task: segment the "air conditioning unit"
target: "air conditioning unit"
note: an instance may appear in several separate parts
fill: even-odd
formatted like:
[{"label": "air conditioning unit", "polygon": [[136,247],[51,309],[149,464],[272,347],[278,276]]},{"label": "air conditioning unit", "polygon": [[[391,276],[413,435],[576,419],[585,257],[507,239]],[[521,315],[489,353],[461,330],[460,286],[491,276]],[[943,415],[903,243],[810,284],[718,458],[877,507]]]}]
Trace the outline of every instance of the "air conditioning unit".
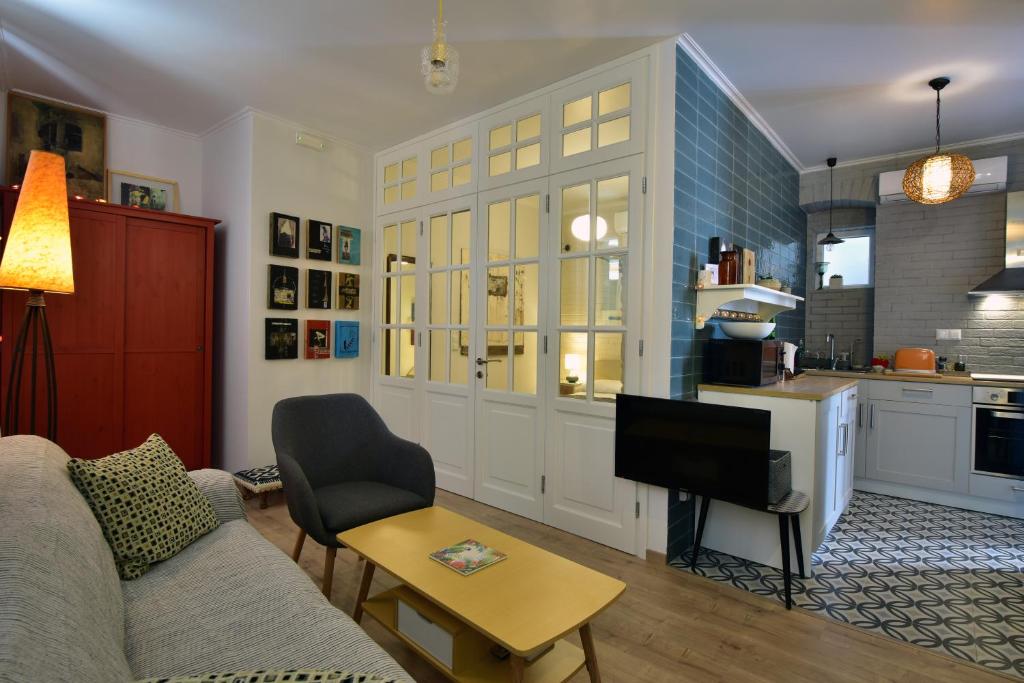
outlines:
[{"label": "air conditioning unit", "polygon": [[[976,174],[975,181],[967,191],[966,195],[988,193],[1006,190],[1008,157],[1004,156],[976,160],[972,161]],[[902,183],[905,170],[887,172],[879,174],[879,205],[912,201],[903,192]]]}]

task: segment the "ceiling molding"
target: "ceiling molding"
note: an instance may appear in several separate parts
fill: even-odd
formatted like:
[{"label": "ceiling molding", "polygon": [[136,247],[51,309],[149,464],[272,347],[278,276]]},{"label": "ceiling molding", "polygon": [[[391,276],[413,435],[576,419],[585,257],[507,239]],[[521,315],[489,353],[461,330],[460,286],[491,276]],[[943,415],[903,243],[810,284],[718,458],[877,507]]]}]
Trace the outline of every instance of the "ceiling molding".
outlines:
[{"label": "ceiling molding", "polygon": [[[897,160],[903,157],[920,157],[934,152],[934,145],[924,148],[902,151],[893,154],[879,155],[838,162],[835,168],[880,163]],[[1019,132],[977,139],[942,145],[942,149],[961,149],[971,147],[1013,142],[1024,138],[1024,131]],[[812,167],[807,167],[800,171],[801,174],[817,172],[827,170],[827,165],[817,165]]]},{"label": "ceiling molding", "polygon": [[807,170],[782,139],[712,60],[693,38],[690,34],[684,32],[676,38],[676,43],[695,61],[698,66],[729,99],[768,140],[778,152],[789,162],[792,167],[801,174]]}]

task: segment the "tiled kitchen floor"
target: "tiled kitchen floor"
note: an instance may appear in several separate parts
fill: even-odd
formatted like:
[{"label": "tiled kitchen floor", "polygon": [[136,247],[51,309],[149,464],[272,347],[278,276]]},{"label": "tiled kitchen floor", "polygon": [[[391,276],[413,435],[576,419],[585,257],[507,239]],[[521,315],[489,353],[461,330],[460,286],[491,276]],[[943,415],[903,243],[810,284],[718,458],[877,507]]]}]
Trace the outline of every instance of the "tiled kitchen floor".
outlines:
[{"label": "tiled kitchen floor", "polygon": [[[814,578],[802,580],[793,575],[794,603],[798,608],[825,613],[834,619],[926,647],[1024,678],[1024,520],[1020,520],[856,491],[851,504],[813,557]],[[706,549],[699,555],[696,573],[758,594],[782,596],[782,574],[779,570]],[[670,563],[689,572],[689,551]]]}]

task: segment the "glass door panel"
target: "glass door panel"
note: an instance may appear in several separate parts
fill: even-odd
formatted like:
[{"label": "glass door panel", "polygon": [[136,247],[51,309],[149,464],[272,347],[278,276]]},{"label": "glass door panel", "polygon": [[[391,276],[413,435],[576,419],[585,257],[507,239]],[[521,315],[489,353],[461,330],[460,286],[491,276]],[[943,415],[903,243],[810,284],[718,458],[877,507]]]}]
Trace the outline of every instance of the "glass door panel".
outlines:
[{"label": "glass door panel", "polygon": [[467,380],[470,332],[470,275],[471,253],[470,244],[471,212],[467,209],[435,213],[429,217],[430,232],[429,239],[430,262],[429,283],[428,355],[431,364],[429,376],[430,382],[465,385]]},{"label": "glass door panel", "polygon": [[416,295],[417,291],[416,260],[419,224],[417,220],[404,219],[400,221],[386,222],[380,230],[382,295],[379,325],[381,343],[380,348],[380,374],[387,377],[411,379],[415,377],[416,351]]},{"label": "glass door panel", "polygon": [[[554,320],[559,336],[559,355],[556,367],[558,396],[591,401],[614,401],[628,379],[625,355],[630,273],[627,267],[631,216],[640,210],[635,177],[640,172],[637,162],[619,161],[565,173],[551,190],[558,197],[557,210],[560,240],[557,244],[558,313]],[[618,107],[628,90],[601,99],[601,107]]]}]

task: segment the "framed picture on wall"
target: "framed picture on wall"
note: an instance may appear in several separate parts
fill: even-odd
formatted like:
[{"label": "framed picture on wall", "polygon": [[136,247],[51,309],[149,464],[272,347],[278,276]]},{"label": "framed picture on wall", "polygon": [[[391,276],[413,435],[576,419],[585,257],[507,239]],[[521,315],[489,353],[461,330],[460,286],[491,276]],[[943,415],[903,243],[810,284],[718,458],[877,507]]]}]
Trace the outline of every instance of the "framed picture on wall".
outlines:
[{"label": "framed picture on wall", "polygon": [[338,274],[338,308],[342,310],[359,310],[360,274],[343,272]]},{"label": "framed picture on wall", "polygon": [[331,261],[333,257],[332,251],[333,243],[332,235],[333,229],[333,224],[310,219],[307,222],[307,248],[306,252],[307,258],[315,260]]},{"label": "framed picture on wall", "polygon": [[68,195],[94,199],[105,199],[105,168],[106,116],[101,113],[12,91],[8,93],[5,163],[7,184],[16,185],[22,183],[31,150],[43,150],[64,156],[66,163]]},{"label": "framed picture on wall", "polygon": [[265,360],[298,359],[298,320],[291,318],[265,318]]},{"label": "framed picture on wall", "polygon": [[273,212],[270,216],[270,255],[294,258],[299,258],[299,231],[300,219],[294,216]]},{"label": "framed picture on wall", "polygon": [[332,272],[328,271],[313,269],[308,269],[307,274],[307,307],[318,309],[330,309],[332,297]]},{"label": "framed picture on wall", "polygon": [[330,321],[324,320],[306,320],[306,334],[305,359],[325,359],[331,357],[330,334]]},{"label": "framed picture on wall", "polygon": [[159,211],[180,212],[180,195],[178,183],[175,181],[132,173],[126,171],[108,170],[106,176],[107,198],[110,203]]},{"label": "framed picture on wall", "polygon": [[335,358],[356,358],[359,354],[359,321],[335,321],[335,331],[334,354]]},{"label": "framed picture on wall", "polygon": [[268,269],[268,309],[297,310],[298,306],[298,281],[299,273],[296,267],[273,264],[269,264]]},{"label": "framed picture on wall", "polygon": [[360,265],[361,261],[360,254],[361,230],[345,226],[338,226],[338,263],[349,265]]}]

